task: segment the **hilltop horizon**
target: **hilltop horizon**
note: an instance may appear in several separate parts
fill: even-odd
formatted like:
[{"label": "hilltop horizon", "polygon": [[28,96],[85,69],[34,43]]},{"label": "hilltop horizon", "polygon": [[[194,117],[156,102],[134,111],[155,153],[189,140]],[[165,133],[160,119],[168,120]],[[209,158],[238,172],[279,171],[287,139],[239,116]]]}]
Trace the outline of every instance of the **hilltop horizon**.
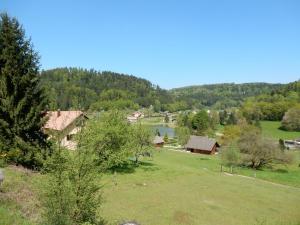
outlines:
[{"label": "hilltop horizon", "polygon": [[282,82],[276,82],[260,81],[238,82],[234,81],[210,83],[200,83],[188,85],[184,85],[169,88],[165,88],[155,81],[151,80],[153,79],[148,79],[139,75],[134,74],[130,74],[118,71],[104,70],[97,70],[93,68],[86,68],[67,66],[63,66],[65,67],[59,67],[44,69],[42,67],[41,71],[49,71],[57,69],[62,69],[66,68],[68,69],[73,68],[85,70],[89,71],[104,72],[110,72],[128,76],[132,76],[140,79],[144,79],[152,83],[153,85],[158,86],[163,89],[170,91],[176,89],[187,88],[201,86],[217,85],[230,84],[242,85],[243,84],[282,84],[282,85],[297,81],[299,81],[300,80],[300,76],[299,79]]},{"label": "hilltop horizon", "polygon": [[28,1],[4,0],[0,7],[0,12],[5,12],[21,21],[27,37],[31,37],[36,50],[40,53],[41,58],[40,62],[43,69],[55,68],[70,65],[75,67],[100,69],[106,71],[114,71],[127,74],[134,74],[158,84],[165,89],[189,86],[194,84],[225,83],[235,82],[244,83],[259,81],[274,83],[284,83],[299,79],[299,71],[300,33],[299,26],[300,16],[299,12],[300,6],[299,1],[260,1],[256,0],[247,2],[235,1],[226,2],[220,1],[215,2],[207,1],[159,1],[155,0],[146,2],[134,1],[92,1],[88,3],[81,1]]}]

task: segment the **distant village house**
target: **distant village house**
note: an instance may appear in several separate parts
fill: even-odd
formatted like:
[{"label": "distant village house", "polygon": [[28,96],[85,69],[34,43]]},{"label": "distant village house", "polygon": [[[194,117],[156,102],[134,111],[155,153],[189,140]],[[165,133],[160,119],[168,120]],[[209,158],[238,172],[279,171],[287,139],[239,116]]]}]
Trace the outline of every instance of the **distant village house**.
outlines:
[{"label": "distant village house", "polygon": [[200,136],[196,136],[192,135],[185,146],[186,150],[191,152],[193,153],[210,154],[214,154],[218,151],[217,148],[221,146],[216,142],[216,140],[206,137]]},{"label": "distant village house", "polygon": [[290,149],[300,149],[300,138],[293,140],[284,140],[284,144],[285,148],[289,150]]},{"label": "distant village house", "polygon": [[164,143],[164,141],[163,137],[157,135],[157,137],[156,135],[153,141],[154,146],[157,147],[163,147]]},{"label": "distant village house", "polygon": [[138,111],[135,112],[131,114],[131,115],[127,117],[127,119],[130,123],[134,123],[138,121],[138,119],[143,118],[144,116],[144,114]]},{"label": "distant village house", "polygon": [[76,150],[75,149],[77,145],[75,141],[74,140],[73,136],[80,131],[82,126],[83,126],[85,121],[87,118],[82,111],[63,111],[57,110],[59,111],[48,111],[45,115],[49,118],[43,128],[44,132],[49,135],[49,138],[55,138],[60,142],[61,146],[72,150]]}]

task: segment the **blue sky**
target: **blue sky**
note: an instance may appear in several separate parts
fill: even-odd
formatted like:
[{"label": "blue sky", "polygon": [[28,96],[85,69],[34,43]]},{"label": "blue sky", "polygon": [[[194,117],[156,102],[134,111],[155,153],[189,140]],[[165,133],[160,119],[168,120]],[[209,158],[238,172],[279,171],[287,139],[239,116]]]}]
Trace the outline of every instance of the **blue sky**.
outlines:
[{"label": "blue sky", "polygon": [[41,68],[46,69],[58,67],[72,66],[100,70],[107,70],[130,74],[147,79],[164,88],[170,88],[190,85],[229,82],[241,83],[246,82],[280,82],[285,83],[300,79],[300,1],[284,0],[280,1],[274,0],[207,0],[203,1],[181,0],[108,0],[104,1],[98,0],[76,0],[70,1],[56,0],[40,1],[0,0],[0,10],[5,11],[19,19],[26,31],[26,35],[31,37],[35,48],[41,55]]}]

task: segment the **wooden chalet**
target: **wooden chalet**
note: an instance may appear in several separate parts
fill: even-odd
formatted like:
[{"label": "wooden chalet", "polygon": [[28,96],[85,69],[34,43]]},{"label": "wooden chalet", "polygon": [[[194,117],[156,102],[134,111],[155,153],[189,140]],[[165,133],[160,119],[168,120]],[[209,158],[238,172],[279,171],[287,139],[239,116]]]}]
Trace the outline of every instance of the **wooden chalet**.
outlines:
[{"label": "wooden chalet", "polygon": [[206,137],[202,136],[196,136],[192,135],[185,146],[186,150],[192,152],[192,153],[209,154],[214,154],[217,152],[217,148],[221,146],[216,142],[216,140]]},{"label": "wooden chalet", "polygon": [[154,140],[153,141],[153,145],[154,143],[155,147],[163,147],[164,143],[164,141],[162,137],[160,136],[155,136]]}]

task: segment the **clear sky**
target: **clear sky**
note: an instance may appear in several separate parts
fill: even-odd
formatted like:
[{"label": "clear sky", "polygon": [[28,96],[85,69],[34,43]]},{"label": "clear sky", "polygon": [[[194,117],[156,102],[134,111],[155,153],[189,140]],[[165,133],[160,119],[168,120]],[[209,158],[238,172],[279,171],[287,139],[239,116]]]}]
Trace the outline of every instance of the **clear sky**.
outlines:
[{"label": "clear sky", "polygon": [[105,0],[68,0],[0,0],[0,10],[5,11],[19,19],[26,31],[26,35],[31,37],[35,48],[41,55],[41,68],[46,69],[58,67],[72,66],[100,70],[107,70],[130,74],[147,79],[164,88],[170,88],[190,85],[229,82],[241,83],[246,82],[280,82],[285,83],[300,79],[300,0],[282,0],[194,0]]}]

